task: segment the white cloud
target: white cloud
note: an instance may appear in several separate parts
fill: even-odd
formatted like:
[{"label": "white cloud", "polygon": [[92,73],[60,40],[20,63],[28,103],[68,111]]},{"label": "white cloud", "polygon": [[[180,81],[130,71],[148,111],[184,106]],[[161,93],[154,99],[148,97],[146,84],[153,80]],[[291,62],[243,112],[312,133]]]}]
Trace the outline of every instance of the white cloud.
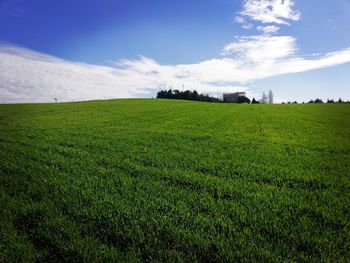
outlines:
[{"label": "white cloud", "polygon": [[279,27],[272,25],[268,26],[258,26],[256,27],[258,31],[262,32],[266,34],[275,33],[279,31]]},{"label": "white cloud", "polygon": [[250,37],[241,37],[237,38],[237,41],[231,43],[225,46],[223,50],[223,54],[227,55],[232,54],[238,56],[242,60],[243,58],[245,63],[250,62],[258,63],[263,62],[271,62],[277,59],[286,57],[294,54],[296,50],[296,46],[295,39],[290,36],[252,36]]},{"label": "white cloud", "polygon": [[[52,102],[55,97],[60,101],[73,101],[103,99],[119,98],[146,97],[162,88],[180,88],[184,83],[186,88],[216,95],[220,93],[235,90],[239,91],[249,89],[222,81],[220,75],[208,79],[211,83],[201,80],[201,76],[204,72],[199,73],[202,69],[197,69],[195,65],[161,65],[152,59],[143,57],[137,60],[119,60],[113,67],[93,65],[68,61],[26,49],[8,45],[0,45],[0,102]],[[200,67],[210,69],[210,62],[204,64]]]},{"label": "white cloud", "polygon": [[300,13],[294,9],[294,0],[245,0],[243,6],[243,10],[239,14],[235,21],[245,21],[244,17],[246,18],[263,23],[273,23],[280,24],[289,25],[288,20],[292,20],[296,21],[300,19]]},{"label": "white cloud", "polygon": [[113,66],[102,66],[71,62],[26,49],[5,45],[0,46],[0,102],[39,102],[52,101],[56,96],[59,101],[69,101],[149,96],[151,92],[155,92],[162,88],[180,88],[183,83],[186,88],[214,94],[231,91],[250,91],[247,85],[256,80],[283,74],[294,73],[328,67],[350,62],[350,48],[309,58],[297,56],[295,40],[292,36],[253,36],[237,38],[223,49],[227,57],[211,59],[194,64],[162,65],[152,59],[143,57],[137,60],[121,60]]},{"label": "white cloud", "polygon": [[116,72],[114,68],[78,63],[74,63],[25,49],[11,46],[2,46],[0,49],[0,86],[1,100],[8,101],[52,101],[55,96],[62,101],[86,100],[119,97],[131,97],[146,92],[146,88],[154,83],[145,76],[137,74],[137,78],[130,83],[131,72],[124,74],[122,69]]}]

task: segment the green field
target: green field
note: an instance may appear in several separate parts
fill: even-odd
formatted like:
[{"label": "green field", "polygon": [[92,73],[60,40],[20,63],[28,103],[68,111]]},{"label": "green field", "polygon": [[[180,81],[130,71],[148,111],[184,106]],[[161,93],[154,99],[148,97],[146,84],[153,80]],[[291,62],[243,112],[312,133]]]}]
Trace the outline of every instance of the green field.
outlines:
[{"label": "green field", "polygon": [[350,254],[350,104],[260,105],[244,105],[149,99],[134,99],[76,103],[17,105],[0,105],[0,262],[33,261],[47,262],[56,261],[100,262],[151,261],[249,262],[314,261],[349,262]]}]

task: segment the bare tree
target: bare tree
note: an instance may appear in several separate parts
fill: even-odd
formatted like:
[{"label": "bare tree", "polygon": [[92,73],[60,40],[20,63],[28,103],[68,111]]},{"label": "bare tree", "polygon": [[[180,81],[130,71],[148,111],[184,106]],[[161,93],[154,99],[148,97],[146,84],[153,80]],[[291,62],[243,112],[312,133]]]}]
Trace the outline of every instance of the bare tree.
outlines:
[{"label": "bare tree", "polygon": [[261,103],[263,104],[267,104],[268,102],[268,97],[264,91],[263,93]]},{"label": "bare tree", "polygon": [[268,102],[269,104],[273,104],[273,94],[272,90],[269,90],[268,98]]}]

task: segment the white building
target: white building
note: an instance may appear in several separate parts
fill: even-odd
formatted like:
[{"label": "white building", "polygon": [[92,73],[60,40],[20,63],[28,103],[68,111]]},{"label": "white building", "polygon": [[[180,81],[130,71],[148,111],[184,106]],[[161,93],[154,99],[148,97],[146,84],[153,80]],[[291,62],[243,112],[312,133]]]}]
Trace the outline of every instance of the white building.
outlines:
[{"label": "white building", "polygon": [[224,93],[223,96],[223,101],[227,103],[236,103],[238,102],[238,98],[242,96],[246,96],[246,93],[244,92],[237,92],[233,93]]}]

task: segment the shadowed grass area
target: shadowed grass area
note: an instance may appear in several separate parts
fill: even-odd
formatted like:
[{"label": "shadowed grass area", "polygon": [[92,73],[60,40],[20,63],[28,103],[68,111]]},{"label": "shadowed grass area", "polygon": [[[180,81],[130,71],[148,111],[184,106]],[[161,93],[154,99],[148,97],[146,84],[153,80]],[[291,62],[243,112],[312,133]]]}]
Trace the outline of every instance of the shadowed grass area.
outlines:
[{"label": "shadowed grass area", "polygon": [[185,261],[219,262],[226,261],[263,261],[267,262],[294,261],[347,261],[350,257],[350,105],[341,104],[307,105],[237,105],[168,100],[135,99],[74,103],[18,105],[0,105],[0,261],[10,262],[15,261]]}]

